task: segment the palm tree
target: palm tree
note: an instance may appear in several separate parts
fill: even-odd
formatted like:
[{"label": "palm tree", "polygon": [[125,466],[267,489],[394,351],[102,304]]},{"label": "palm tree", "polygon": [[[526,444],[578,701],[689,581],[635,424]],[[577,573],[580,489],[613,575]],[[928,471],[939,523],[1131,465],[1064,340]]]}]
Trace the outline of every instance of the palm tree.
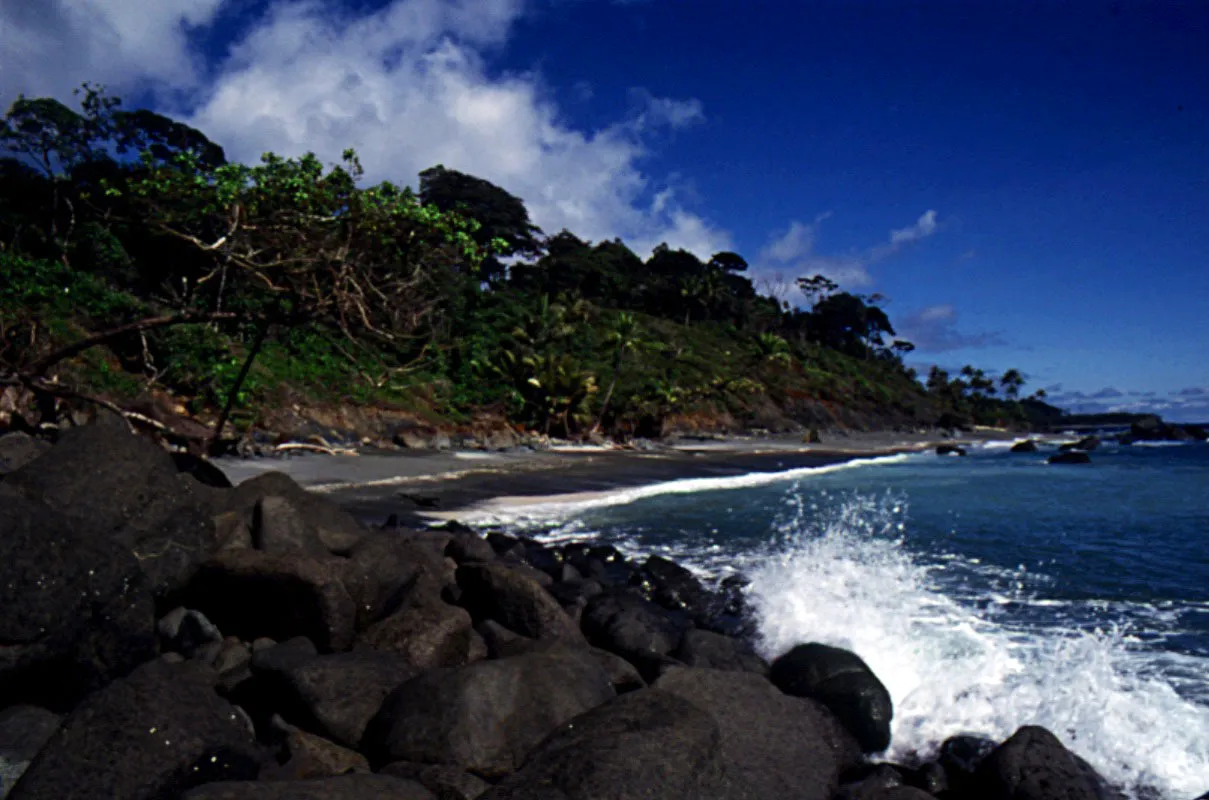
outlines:
[{"label": "palm tree", "polygon": [[1005,396],[1013,400],[1017,399],[1019,392],[1025,381],[1025,376],[1018,370],[1013,368],[1004,372],[999,378],[999,382],[1004,392]]},{"label": "palm tree", "polygon": [[599,431],[609,407],[612,395],[621,376],[624,359],[627,351],[648,345],[641,335],[641,327],[632,313],[620,312],[615,320],[611,329],[606,336],[606,341],[613,346],[613,375],[603,399],[597,421],[591,432],[595,434]]}]

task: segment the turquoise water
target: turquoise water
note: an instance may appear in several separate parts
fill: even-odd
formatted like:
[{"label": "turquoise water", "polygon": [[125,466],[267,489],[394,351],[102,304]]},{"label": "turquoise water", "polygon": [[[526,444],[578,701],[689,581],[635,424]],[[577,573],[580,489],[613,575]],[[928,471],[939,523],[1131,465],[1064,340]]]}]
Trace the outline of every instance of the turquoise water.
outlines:
[{"label": "turquoise water", "polygon": [[1012,454],[1003,446],[976,448],[966,459],[923,454],[885,458],[834,468],[679,482],[625,491],[586,503],[530,509],[506,522],[549,539],[601,537],[636,555],[658,552],[682,559],[708,577],[740,572],[752,579],[749,592],[759,617],[760,645],[770,658],[801,641],[818,640],[854,648],[891,689],[896,704],[892,758],[926,757],[947,735],[968,732],[1005,736],[1024,723],[1046,724],[1113,781],[1140,794],[1191,798],[1209,787],[1209,445],[1103,447],[1088,466],[1047,466],[1048,453]]}]

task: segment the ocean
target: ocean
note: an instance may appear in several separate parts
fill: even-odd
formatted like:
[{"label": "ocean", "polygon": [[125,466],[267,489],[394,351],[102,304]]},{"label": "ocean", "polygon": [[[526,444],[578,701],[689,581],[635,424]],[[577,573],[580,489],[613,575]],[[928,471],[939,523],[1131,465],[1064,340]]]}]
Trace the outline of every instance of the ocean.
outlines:
[{"label": "ocean", "polygon": [[711,580],[742,572],[758,620],[759,648],[768,659],[803,641],[818,641],[850,648],[867,661],[893,695],[895,713],[890,760],[927,759],[947,736],[970,732],[1004,738],[1024,723],[1047,726],[1114,784],[1139,797],[1192,798],[1209,789],[1209,445],[1202,443],[1119,446],[1108,443],[1092,454],[1092,465],[1047,465],[1053,446],[1034,454],[1010,453],[1006,442],[974,446],[966,458],[925,453],[859,460],[842,465],[718,478],[698,478],[627,489],[571,504],[530,506],[482,520],[549,541],[595,538],[611,542],[633,557],[656,553],[677,559]]}]

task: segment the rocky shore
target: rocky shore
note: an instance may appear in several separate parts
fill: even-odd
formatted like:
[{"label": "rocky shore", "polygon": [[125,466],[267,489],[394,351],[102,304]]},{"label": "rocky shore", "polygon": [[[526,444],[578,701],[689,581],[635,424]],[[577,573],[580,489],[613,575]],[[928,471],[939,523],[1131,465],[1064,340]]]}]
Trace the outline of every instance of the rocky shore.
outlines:
[{"label": "rocky shore", "polygon": [[283,473],[265,472],[233,486],[210,463],[168,453],[115,419],[65,431],[53,446],[33,439],[0,439],[0,798],[23,800],[90,798],[220,800],[295,798],[431,800],[581,800],[615,798],[925,800],[930,797],[1088,800],[1121,796],[1047,730],[1026,726],[1002,743],[972,733],[946,741],[936,761],[887,765],[876,758],[890,743],[893,709],[889,693],[857,654],[807,640],[768,663],[755,653],[741,578],[709,587],[674,562],[655,556],[637,564],[612,547],[572,543],[556,547],[450,523],[436,529],[365,525],[327,498],[309,492]]}]

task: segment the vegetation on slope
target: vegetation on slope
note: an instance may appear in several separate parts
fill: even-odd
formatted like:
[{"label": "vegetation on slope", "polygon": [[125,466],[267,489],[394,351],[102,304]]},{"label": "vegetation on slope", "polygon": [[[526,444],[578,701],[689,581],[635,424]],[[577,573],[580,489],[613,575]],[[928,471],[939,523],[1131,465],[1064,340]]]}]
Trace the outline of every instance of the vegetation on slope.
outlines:
[{"label": "vegetation on slope", "polygon": [[149,111],[124,112],[116,100],[86,85],[78,112],[52,99],[18,99],[0,125],[0,374],[7,387],[1,413],[46,420],[65,397],[124,408],[150,396],[171,397],[208,424],[214,444],[226,433],[247,431],[282,404],[377,406],[407,411],[434,424],[462,424],[484,413],[548,435],[659,435],[671,431],[1017,423],[1055,411],[1038,400],[1018,401],[1023,376],[1014,369],[996,378],[970,366],[954,377],[934,369],[924,384],[902,362],[912,345],[898,339],[878,297],[847,293],[820,275],[798,280],[810,306],[800,309],[756,291],[741,255],[724,251],[706,259],[661,245],[644,261],[619,241],[585,242],[566,230],[547,237],[532,224],[522,201],[487,181],[438,166],[420,174],[419,192],[387,182],[366,186],[354,152],[328,167],[311,155],[295,159],[266,154],[256,166],[233,163],[199,131]]}]

